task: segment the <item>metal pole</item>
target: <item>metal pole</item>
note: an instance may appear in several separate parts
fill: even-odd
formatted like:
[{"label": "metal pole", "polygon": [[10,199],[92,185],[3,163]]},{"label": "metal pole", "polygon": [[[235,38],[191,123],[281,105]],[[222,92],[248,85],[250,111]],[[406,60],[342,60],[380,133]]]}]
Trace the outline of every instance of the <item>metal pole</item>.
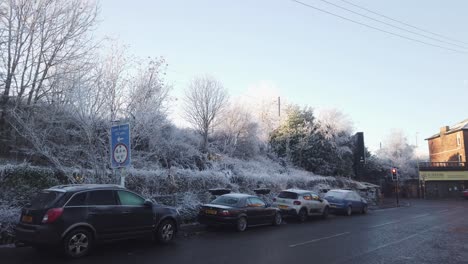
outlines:
[{"label": "metal pole", "polygon": [[278,115],[280,118],[281,104],[280,97],[278,97]]},{"label": "metal pole", "polygon": [[396,199],[397,207],[399,207],[399,178],[397,174],[396,187]]},{"label": "metal pole", "polygon": [[123,187],[125,187],[125,168],[119,168],[120,176],[120,185]]}]

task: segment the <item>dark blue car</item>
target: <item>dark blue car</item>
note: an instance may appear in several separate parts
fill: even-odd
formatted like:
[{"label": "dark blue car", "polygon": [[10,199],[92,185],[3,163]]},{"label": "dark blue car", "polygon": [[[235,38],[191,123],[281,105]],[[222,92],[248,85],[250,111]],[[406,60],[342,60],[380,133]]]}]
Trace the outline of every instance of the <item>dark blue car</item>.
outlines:
[{"label": "dark blue car", "polygon": [[343,213],[348,216],[356,212],[366,214],[368,209],[367,201],[360,196],[359,194],[354,191],[350,190],[331,190],[326,193],[324,198],[329,202],[330,206],[330,211],[336,213]]}]

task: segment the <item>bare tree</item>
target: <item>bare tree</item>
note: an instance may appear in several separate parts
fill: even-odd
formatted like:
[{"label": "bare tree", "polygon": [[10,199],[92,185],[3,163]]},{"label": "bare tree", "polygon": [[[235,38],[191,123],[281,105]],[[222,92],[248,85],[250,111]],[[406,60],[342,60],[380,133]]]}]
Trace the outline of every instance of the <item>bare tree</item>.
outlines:
[{"label": "bare tree", "polygon": [[85,1],[73,0],[69,1],[53,0],[5,0],[0,3],[0,79],[1,105],[4,110],[11,97],[16,97],[16,105],[24,102],[28,105],[34,104],[42,98],[51,93],[58,92],[50,82],[57,80],[54,76],[67,72],[80,69],[76,64],[81,63],[93,46],[91,32],[96,22],[97,6],[93,1]]},{"label": "bare tree", "polygon": [[185,94],[184,103],[184,111],[186,120],[201,134],[203,140],[202,143],[202,150],[207,153],[208,147],[208,138],[210,131],[214,126],[216,119],[220,114],[228,102],[228,95],[227,91],[219,81],[211,77],[206,76],[196,78],[191,82]]}]

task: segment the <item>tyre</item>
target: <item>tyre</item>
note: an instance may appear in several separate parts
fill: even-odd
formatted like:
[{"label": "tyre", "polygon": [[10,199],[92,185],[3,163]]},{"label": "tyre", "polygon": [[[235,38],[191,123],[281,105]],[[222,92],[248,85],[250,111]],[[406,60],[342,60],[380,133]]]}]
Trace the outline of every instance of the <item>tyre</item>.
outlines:
[{"label": "tyre", "polygon": [[277,226],[281,225],[282,221],[282,217],[280,213],[278,211],[275,215],[273,222],[274,227],[275,226]]},{"label": "tyre", "polygon": [[242,232],[246,230],[247,226],[247,219],[244,217],[242,217],[238,219],[236,225],[236,229],[238,232]]},{"label": "tyre", "polygon": [[362,209],[362,213],[361,211],[362,214],[367,214],[368,210],[368,209],[367,205],[364,205]]},{"label": "tyre", "polygon": [[350,206],[348,206],[345,213],[346,216],[351,216],[352,214],[352,207]]},{"label": "tyre", "polygon": [[298,219],[300,222],[304,222],[306,221],[308,216],[307,217],[307,213],[306,209],[302,208],[299,212],[298,215]]},{"label": "tyre", "polygon": [[168,219],[161,222],[156,232],[155,237],[157,241],[157,242],[165,244],[170,242],[174,239],[176,231],[176,227],[174,221]]},{"label": "tyre", "polygon": [[73,258],[78,258],[86,256],[90,251],[93,244],[93,237],[91,232],[85,229],[80,228],[71,231],[67,234],[63,240],[63,252],[66,257]]},{"label": "tyre", "polygon": [[329,212],[329,208],[327,205],[323,210],[322,214],[322,218],[324,219],[328,218]]}]

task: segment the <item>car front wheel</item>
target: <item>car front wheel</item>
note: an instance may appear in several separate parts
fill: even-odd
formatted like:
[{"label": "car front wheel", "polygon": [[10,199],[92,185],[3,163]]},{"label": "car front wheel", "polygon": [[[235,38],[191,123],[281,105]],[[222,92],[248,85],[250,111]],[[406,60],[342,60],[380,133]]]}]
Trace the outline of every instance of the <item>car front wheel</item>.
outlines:
[{"label": "car front wheel", "polygon": [[327,205],[323,210],[322,214],[322,218],[324,219],[328,218],[329,211],[329,207]]},{"label": "car front wheel", "polygon": [[304,222],[306,221],[308,216],[307,217],[307,213],[306,208],[305,210],[304,208],[300,210],[298,216],[298,218],[300,222]]},{"label": "car front wheel", "polygon": [[350,206],[348,206],[345,213],[347,217],[348,216],[351,216],[352,214],[352,207]]},{"label": "car front wheel", "polygon": [[88,254],[91,248],[93,241],[92,234],[88,230],[82,229],[76,229],[67,234],[63,241],[63,249],[66,256],[72,258],[79,258],[84,256]]},{"label": "car front wheel", "polygon": [[176,228],[174,222],[171,220],[164,220],[159,226],[159,227],[156,233],[156,238],[158,242],[163,243],[168,243],[172,241],[175,236],[175,234]]},{"label": "car front wheel", "polygon": [[364,205],[362,210],[362,214],[367,214],[368,210],[368,209],[367,205]]},{"label": "car front wheel", "polygon": [[273,223],[274,226],[278,226],[281,225],[282,221],[282,217],[280,213],[278,211],[275,215]]},{"label": "car front wheel", "polygon": [[236,225],[236,229],[238,232],[242,232],[246,230],[247,226],[247,219],[244,217],[242,217],[238,219]]}]

